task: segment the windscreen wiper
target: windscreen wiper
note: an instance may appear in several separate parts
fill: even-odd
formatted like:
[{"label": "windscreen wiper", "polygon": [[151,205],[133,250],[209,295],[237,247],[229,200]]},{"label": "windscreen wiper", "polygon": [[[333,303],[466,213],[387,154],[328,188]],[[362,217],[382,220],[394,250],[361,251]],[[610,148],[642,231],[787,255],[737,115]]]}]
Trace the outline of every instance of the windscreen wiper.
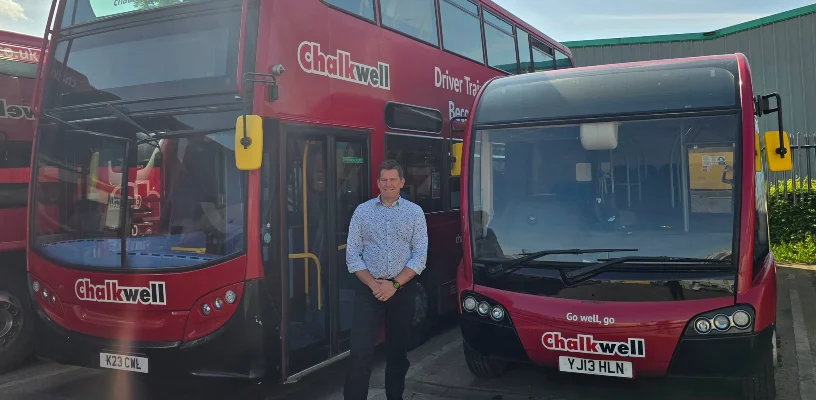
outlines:
[{"label": "windscreen wiper", "polygon": [[563,275],[564,283],[568,285],[574,285],[592,277],[600,273],[605,269],[610,267],[628,262],[654,262],[673,263],[716,264],[720,265],[733,263],[730,259],[687,258],[685,257],[672,257],[660,256],[656,257],[636,256],[623,257],[607,260],[581,268],[576,269],[564,272]]},{"label": "windscreen wiper", "polygon": [[568,254],[585,254],[596,253],[619,252],[634,252],[639,251],[636,249],[564,249],[560,250],[548,250],[540,251],[525,255],[522,257],[506,261],[488,269],[488,273],[495,277],[501,276],[519,269],[528,261],[549,255]]},{"label": "windscreen wiper", "polygon": [[160,146],[158,142],[154,137],[150,135],[150,132],[132,119],[124,112],[120,110],[110,103],[104,103],[113,113],[119,119],[124,121],[134,127],[138,130],[136,134],[137,144],[151,142],[156,148],[160,149]]}]

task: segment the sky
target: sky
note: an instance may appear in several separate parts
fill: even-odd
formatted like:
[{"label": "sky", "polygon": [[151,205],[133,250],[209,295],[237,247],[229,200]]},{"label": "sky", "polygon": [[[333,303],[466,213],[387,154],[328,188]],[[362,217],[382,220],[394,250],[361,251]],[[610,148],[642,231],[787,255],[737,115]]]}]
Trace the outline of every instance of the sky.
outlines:
[{"label": "sky", "polygon": [[[681,0],[570,0],[566,1],[552,0],[493,0],[498,4],[522,18],[557,41],[566,41],[699,32],[715,30],[814,3],[814,0]],[[0,0],[0,29],[42,36],[51,0]]]}]

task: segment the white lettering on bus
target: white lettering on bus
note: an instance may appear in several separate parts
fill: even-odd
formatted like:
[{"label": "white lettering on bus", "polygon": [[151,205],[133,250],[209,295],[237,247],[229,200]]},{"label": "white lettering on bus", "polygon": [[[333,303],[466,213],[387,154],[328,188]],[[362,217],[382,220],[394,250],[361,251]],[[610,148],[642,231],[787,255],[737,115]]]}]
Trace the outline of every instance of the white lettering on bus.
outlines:
[{"label": "white lettering on bus", "polygon": [[13,61],[20,61],[34,63],[39,63],[39,51],[31,49],[16,47],[11,47],[0,45],[0,59],[7,59]]},{"label": "white lettering on bus", "polygon": [[454,102],[453,101],[449,101],[449,119],[453,119],[455,117],[467,117],[469,113],[469,109],[465,108],[457,108]]},{"label": "white lettering on bus", "polygon": [[578,334],[576,338],[564,338],[560,332],[547,332],[542,335],[542,344],[546,349],[571,352],[612,356],[637,357],[641,358],[645,356],[645,340],[641,338],[630,338],[625,342],[603,341],[595,340],[593,335],[586,335]]},{"label": "white lettering on bus", "polygon": [[298,47],[298,59],[301,69],[307,73],[325,76],[332,78],[388,90],[390,90],[390,65],[379,61],[377,67],[368,66],[351,60],[351,54],[338,49],[335,56],[322,53],[320,44],[304,41]]},{"label": "white lettering on bus", "polygon": [[451,75],[448,70],[442,71],[439,67],[435,67],[434,76],[435,86],[441,88],[452,91],[456,93],[464,93],[470,96],[475,96],[481,87],[480,81],[478,80],[474,83],[468,75],[460,79]]},{"label": "white lettering on bus", "polygon": [[5,99],[0,99],[0,119],[19,119],[34,120],[34,116],[32,110],[27,106],[8,104]]},{"label": "white lettering on bus", "polygon": [[165,282],[161,282],[153,281],[149,282],[150,287],[133,287],[119,286],[118,280],[106,280],[103,285],[93,285],[90,279],[85,278],[83,279],[78,279],[75,284],[75,294],[79,300],[109,303],[134,304],[155,305],[166,305]]}]

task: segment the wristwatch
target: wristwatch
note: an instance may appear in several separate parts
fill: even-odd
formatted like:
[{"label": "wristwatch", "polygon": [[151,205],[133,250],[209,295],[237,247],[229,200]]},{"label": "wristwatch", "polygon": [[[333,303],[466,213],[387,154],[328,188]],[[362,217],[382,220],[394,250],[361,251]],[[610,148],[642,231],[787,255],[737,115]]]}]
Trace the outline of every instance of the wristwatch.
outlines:
[{"label": "wristwatch", "polygon": [[395,279],[388,279],[393,283],[393,287],[398,290],[402,289],[402,285]]}]

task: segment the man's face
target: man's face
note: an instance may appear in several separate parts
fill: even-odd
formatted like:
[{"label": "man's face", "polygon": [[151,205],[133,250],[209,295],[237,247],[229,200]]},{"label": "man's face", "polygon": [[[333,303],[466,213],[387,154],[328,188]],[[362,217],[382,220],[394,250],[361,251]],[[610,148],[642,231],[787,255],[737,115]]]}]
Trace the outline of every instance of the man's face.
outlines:
[{"label": "man's face", "polygon": [[378,187],[382,196],[388,199],[396,199],[404,185],[404,179],[400,179],[398,170],[381,170],[378,182]]}]

